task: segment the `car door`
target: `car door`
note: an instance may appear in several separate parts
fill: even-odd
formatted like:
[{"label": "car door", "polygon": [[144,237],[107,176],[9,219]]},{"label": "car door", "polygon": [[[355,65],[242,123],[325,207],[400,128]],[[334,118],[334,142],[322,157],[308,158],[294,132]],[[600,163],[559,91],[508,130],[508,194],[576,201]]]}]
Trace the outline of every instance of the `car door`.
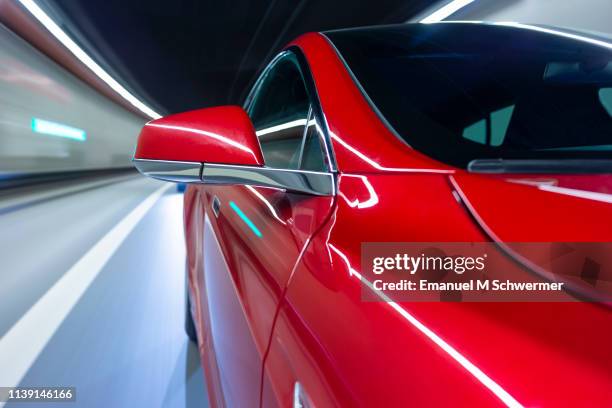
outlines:
[{"label": "car door", "polygon": [[[208,186],[201,187],[202,208],[204,213],[202,248],[203,276],[195,281],[201,281],[204,304],[201,310],[207,335],[203,352],[210,362],[209,374],[217,379],[208,382],[218,386],[214,396],[219,402],[228,406],[259,406],[262,367],[278,305],[294,267],[309,239],[329,214],[334,197],[292,193],[279,189],[238,185],[232,186]],[[254,124],[263,151],[266,167],[289,169],[299,172],[329,172],[331,160],[320,131],[322,118],[312,112],[312,91],[308,91],[303,70],[295,54],[286,51],[275,59],[256,84],[247,104],[247,110]]]}]

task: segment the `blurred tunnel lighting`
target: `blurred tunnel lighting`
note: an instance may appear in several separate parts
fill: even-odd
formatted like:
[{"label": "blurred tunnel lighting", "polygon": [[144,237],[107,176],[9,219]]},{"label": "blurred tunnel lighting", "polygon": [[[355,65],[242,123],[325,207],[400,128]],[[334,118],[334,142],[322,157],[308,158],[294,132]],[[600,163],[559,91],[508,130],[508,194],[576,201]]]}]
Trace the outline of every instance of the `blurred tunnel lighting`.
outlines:
[{"label": "blurred tunnel lighting", "polygon": [[50,33],[67,48],[84,64],[95,74],[117,93],[132,105],[149,117],[153,119],[161,118],[161,115],[149,107],[128,91],[113,78],[88,55],[41,9],[34,0],[18,0]]},{"label": "blurred tunnel lighting", "polygon": [[433,23],[441,21],[453,14],[462,8],[474,2],[474,0],[454,0],[437,10],[433,13],[420,21],[422,23]]},{"label": "blurred tunnel lighting", "polygon": [[86,133],[84,130],[57,123],[36,118],[32,118],[32,130],[37,133],[61,137],[82,141],[86,141]]}]

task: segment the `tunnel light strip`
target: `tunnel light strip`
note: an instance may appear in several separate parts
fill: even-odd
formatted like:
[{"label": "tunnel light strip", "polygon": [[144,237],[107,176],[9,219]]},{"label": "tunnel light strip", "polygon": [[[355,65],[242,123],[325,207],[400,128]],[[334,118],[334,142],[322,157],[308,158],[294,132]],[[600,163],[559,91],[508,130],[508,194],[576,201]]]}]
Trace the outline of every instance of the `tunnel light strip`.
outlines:
[{"label": "tunnel light strip", "polygon": [[392,301],[386,294],[376,289],[372,283],[351,266],[349,259],[345,254],[333,245],[329,243],[328,247],[336,253],[344,262],[349,270],[350,276],[355,277],[361,281],[371,291],[420,332],[456,361],[488,389],[508,407],[513,408],[521,408],[524,406],[479,368],[453,347],[396,302]]},{"label": "tunnel light strip", "polygon": [[474,2],[474,0],[454,0],[434,12],[420,21],[422,23],[433,23],[441,21],[468,5]]},{"label": "tunnel light strip", "polygon": [[41,24],[77,58],[112,89],[129,103],[149,117],[153,119],[161,118],[161,115],[146,105],[122,86],[101,67],[72,40],[33,0],[18,0]]},{"label": "tunnel light strip", "polygon": [[84,130],[61,124],[36,118],[33,118],[31,124],[32,130],[37,133],[67,138],[82,141],[86,141],[86,133]]}]

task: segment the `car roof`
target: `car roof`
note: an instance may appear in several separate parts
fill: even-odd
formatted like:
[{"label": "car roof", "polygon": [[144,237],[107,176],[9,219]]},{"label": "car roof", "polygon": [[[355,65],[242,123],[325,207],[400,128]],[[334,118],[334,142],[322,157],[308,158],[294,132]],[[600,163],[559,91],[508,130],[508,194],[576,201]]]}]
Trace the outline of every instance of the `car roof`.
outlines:
[{"label": "car roof", "polygon": [[587,30],[550,25],[522,23],[509,21],[505,22],[479,21],[459,21],[449,20],[433,23],[410,23],[386,25],[378,25],[339,29],[323,31],[322,34],[341,32],[393,31],[404,28],[408,31],[418,27],[422,30],[426,26],[434,27],[448,24],[465,26],[467,31],[471,27],[477,26],[481,28],[486,27],[492,30],[501,29],[511,27],[521,30],[528,30],[556,35],[570,39],[580,40],[603,46],[612,49],[612,33],[607,33]]}]

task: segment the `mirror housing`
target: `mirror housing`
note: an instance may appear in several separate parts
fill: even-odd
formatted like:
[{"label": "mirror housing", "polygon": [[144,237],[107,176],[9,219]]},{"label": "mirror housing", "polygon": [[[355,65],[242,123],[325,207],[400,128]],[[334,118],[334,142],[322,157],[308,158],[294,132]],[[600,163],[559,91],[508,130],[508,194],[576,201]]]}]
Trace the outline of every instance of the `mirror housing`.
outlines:
[{"label": "mirror housing", "polygon": [[264,160],[254,128],[246,112],[239,106],[222,106],[191,111],[167,116],[147,123],[143,128],[139,136],[134,158],[135,165],[140,172],[151,177],[168,181],[183,182],[201,182],[202,163],[227,164],[262,167]]},{"label": "mirror housing", "polygon": [[254,127],[245,111],[239,106],[222,106],[175,114],[149,122],[143,128],[139,136],[133,162],[138,170],[144,175],[158,179],[176,182],[233,185],[248,185],[277,188],[297,192],[316,195],[333,195],[335,191],[335,176],[331,173],[269,168],[264,166],[264,158]]},{"label": "mirror housing", "polygon": [[244,110],[237,106],[222,106],[213,108],[201,109],[172,115],[151,121],[144,126],[139,136],[135,159],[192,162],[200,162],[258,166],[263,166],[264,160],[254,128],[249,118]]}]

